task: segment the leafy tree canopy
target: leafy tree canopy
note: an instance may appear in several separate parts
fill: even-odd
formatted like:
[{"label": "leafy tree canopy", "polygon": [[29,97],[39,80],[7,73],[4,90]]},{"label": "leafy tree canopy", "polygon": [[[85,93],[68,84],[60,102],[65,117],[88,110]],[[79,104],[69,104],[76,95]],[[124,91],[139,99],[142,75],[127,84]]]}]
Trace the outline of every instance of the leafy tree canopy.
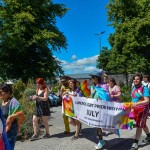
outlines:
[{"label": "leafy tree canopy", "polygon": [[108,20],[113,24],[111,24],[115,29],[115,30],[114,34],[110,34],[109,41],[112,47],[110,56],[109,61],[106,67],[107,69],[114,73],[126,73],[124,74],[139,72],[149,72],[150,68],[150,31],[150,5],[149,0],[110,0],[110,1],[107,7],[108,11],[107,16],[108,14]]},{"label": "leafy tree canopy", "polygon": [[14,78],[16,79],[21,78],[25,80],[29,78],[42,77],[46,77],[50,78],[55,76],[55,74],[64,73],[60,66],[60,62],[53,56],[52,51],[60,51],[61,48],[66,49],[67,46],[66,39],[63,33],[57,28],[56,23],[56,18],[60,16],[60,18],[64,16],[68,9],[62,4],[54,4],[52,0],[2,0],[0,7],[0,67],[1,77],[6,78]]}]

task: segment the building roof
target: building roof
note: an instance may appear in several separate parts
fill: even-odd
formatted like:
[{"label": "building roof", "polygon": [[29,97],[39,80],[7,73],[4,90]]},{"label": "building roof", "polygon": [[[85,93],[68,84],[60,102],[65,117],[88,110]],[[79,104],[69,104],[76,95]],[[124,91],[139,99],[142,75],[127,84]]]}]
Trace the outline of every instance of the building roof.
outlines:
[{"label": "building roof", "polygon": [[68,74],[66,75],[72,78],[79,79],[90,79],[89,73],[84,73],[80,74]]}]

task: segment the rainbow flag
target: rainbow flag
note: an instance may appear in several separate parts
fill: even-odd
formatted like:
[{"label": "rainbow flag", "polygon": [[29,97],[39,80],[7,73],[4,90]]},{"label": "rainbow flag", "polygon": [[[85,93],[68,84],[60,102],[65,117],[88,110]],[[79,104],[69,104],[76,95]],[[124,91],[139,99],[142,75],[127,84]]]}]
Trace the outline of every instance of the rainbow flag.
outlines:
[{"label": "rainbow flag", "polygon": [[[21,106],[19,102],[14,98],[10,101],[9,110],[9,115],[8,113],[9,116],[15,114],[17,114],[17,118],[18,131],[20,134],[20,129],[21,123],[22,125],[25,119],[25,116],[21,109]],[[8,124],[6,124],[6,132],[10,129],[11,125],[10,123]],[[10,121],[11,121],[11,124],[16,118],[16,117],[12,117]]]},{"label": "rainbow flag", "polygon": [[68,97],[64,96],[63,98],[63,102],[64,112],[67,116],[74,117],[75,116],[74,113],[73,101],[71,97],[69,95]]},{"label": "rainbow flag", "polygon": [[133,127],[134,122],[133,119],[132,120],[129,116],[131,112],[132,104],[132,102],[125,102],[124,104],[123,102],[122,108],[126,110],[128,113],[121,114],[123,115],[120,117],[120,119],[122,123],[120,126],[120,129],[132,129]]},{"label": "rainbow flag", "polygon": [[77,89],[76,91],[79,95],[80,96],[90,97],[91,93],[91,91],[89,87],[88,86],[87,80],[84,80]]}]

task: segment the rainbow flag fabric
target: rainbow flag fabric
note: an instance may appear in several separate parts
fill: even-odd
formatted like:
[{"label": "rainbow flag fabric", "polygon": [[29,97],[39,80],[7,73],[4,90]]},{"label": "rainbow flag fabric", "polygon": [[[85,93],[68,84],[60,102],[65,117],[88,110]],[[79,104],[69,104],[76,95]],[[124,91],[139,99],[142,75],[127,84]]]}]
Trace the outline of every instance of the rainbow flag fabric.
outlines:
[{"label": "rainbow flag fabric", "polygon": [[91,93],[91,91],[89,87],[88,86],[87,80],[84,80],[77,89],[76,92],[80,95],[78,96],[90,97]]},{"label": "rainbow flag fabric", "polygon": [[[21,109],[21,106],[19,102],[14,98],[10,101],[9,110],[9,114],[7,115],[17,114],[18,117],[17,118],[18,131],[20,134],[20,127],[23,122],[24,122],[25,118],[25,116]],[[6,124],[6,132],[10,129],[11,125],[12,124]],[[15,117],[12,117],[11,121],[12,123],[15,119]]]}]

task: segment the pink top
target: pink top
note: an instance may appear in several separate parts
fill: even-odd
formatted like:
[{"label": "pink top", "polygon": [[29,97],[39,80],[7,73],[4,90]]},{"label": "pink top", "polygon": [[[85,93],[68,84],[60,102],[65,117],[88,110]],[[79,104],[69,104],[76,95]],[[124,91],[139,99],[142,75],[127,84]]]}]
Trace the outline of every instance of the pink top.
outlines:
[{"label": "pink top", "polygon": [[121,94],[121,90],[119,86],[115,85],[114,86],[112,89],[109,85],[109,89],[111,100],[111,101],[116,102],[120,102]]}]

